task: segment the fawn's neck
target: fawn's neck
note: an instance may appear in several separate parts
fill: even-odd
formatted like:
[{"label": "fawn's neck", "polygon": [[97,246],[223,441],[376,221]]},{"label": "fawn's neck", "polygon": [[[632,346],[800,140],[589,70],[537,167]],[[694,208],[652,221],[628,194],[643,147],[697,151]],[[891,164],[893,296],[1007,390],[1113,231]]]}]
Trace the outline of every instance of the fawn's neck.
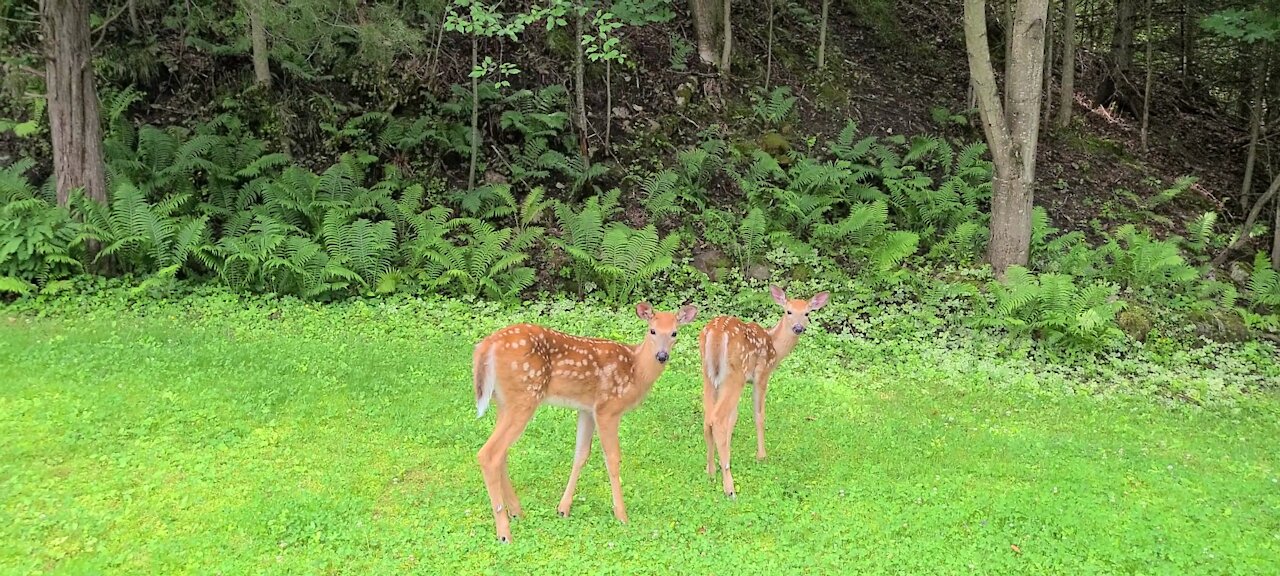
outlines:
[{"label": "fawn's neck", "polygon": [[632,369],[633,383],[636,387],[647,390],[660,376],[665,367],[664,363],[659,363],[656,358],[656,348],[647,338],[642,343],[630,347],[632,354]]},{"label": "fawn's neck", "polygon": [[784,317],[779,319],[776,325],[768,330],[770,341],[775,353],[773,366],[777,366],[783,359],[791,353],[798,341],[798,335],[784,327]]}]

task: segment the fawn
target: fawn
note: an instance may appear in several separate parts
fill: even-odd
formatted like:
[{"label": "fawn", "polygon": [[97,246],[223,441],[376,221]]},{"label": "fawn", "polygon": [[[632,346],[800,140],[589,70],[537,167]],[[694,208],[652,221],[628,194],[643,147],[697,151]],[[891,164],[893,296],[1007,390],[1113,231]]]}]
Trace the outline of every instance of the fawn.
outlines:
[{"label": "fawn", "polygon": [[590,450],[593,432],[598,430],[611,486],[614,515],[620,522],[628,522],[620,486],[620,452],[618,431],[621,415],[639,405],[662,373],[677,335],[677,327],[691,322],[696,314],[695,306],[684,306],[677,312],[656,312],[648,302],[637,304],[636,315],[648,323],[649,332],[640,345],[626,345],[612,340],[577,337],[532,324],[518,324],[499,329],[478,343],[473,354],[474,386],[478,417],[483,416],[492,400],[497,404],[497,423],[490,437],[477,454],[495,520],[497,536],[502,543],[511,542],[510,518],[523,514],[508,473],[507,460],[509,447],[517,440],[540,405],[551,404],[575,409],[579,411],[574,464],[557,512],[562,516],[568,516],[578,478]]},{"label": "fawn", "polygon": [[757,445],[756,459],[763,460],[766,456],[764,441],[764,406],[768,380],[781,361],[792,351],[799,337],[807,328],[810,312],[822,308],[827,303],[829,292],[821,292],[809,300],[787,299],[784,291],[776,286],[770,286],[772,299],[786,311],[774,327],[768,330],[755,323],[747,323],[733,317],[721,316],[712,319],[700,333],[699,343],[703,372],[704,438],[707,448],[707,475],[715,476],[715,452],[719,454],[724,493],[731,498],[736,495],[730,468],[730,441],[737,418],[740,396],[747,380],[753,384],[753,398]]}]

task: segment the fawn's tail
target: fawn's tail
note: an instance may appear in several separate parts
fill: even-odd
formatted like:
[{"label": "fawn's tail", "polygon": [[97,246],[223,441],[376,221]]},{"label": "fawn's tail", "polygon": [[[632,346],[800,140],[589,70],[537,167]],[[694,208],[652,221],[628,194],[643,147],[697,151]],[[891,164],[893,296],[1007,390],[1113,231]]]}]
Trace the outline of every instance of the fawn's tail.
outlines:
[{"label": "fawn's tail", "polygon": [[474,391],[477,408],[477,418],[483,417],[488,408],[493,396],[495,385],[495,370],[491,351],[482,344],[477,346],[473,354],[473,369]]}]

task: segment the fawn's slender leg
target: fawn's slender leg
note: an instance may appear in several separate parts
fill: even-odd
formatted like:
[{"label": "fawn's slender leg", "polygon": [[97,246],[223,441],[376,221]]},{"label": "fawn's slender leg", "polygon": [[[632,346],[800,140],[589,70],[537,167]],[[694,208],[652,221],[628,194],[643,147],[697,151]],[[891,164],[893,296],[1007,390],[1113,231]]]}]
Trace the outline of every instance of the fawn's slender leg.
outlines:
[{"label": "fawn's slender leg", "polygon": [[703,396],[704,418],[703,431],[706,448],[706,472],[714,480],[716,472],[715,467],[715,446],[713,434],[713,423],[716,400],[716,389],[711,379],[703,372]]},{"label": "fawn's slender leg", "polygon": [[517,518],[522,516],[522,508],[513,486],[509,475],[508,462],[508,455],[504,454],[501,464],[501,472],[504,503],[508,514],[512,518]]},{"label": "fawn's slender leg", "polygon": [[595,421],[591,412],[587,410],[580,410],[578,418],[577,435],[574,460],[572,470],[564,493],[557,509],[561,516],[569,516],[572,500],[581,471],[589,456],[595,425]]},{"label": "fawn's slender leg", "polygon": [[629,522],[622,496],[620,477],[620,444],[618,432],[620,420],[620,415],[607,415],[596,412],[595,419],[602,448],[604,452],[611,486],[615,518],[624,523]]},{"label": "fawn's slender leg", "polygon": [[753,394],[754,416],[757,444],[757,451],[756,456],[757,460],[764,460],[766,457],[764,434],[765,428],[765,414],[764,409],[768,380],[768,376],[766,375],[753,384]]},{"label": "fawn's slender leg", "polygon": [[745,382],[745,375],[729,373],[721,384],[721,388],[713,417],[713,433],[717,448],[721,468],[723,487],[725,494],[730,497],[735,497],[735,490],[730,467],[731,461],[730,446],[733,429],[736,423],[738,405]]},{"label": "fawn's slender leg", "polygon": [[494,517],[497,537],[503,542],[509,542],[511,538],[509,518],[506,512],[504,487],[509,481],[505,476],[504,462],[510,446],[522,433],[537,406],[506,405],[499,408],[495,429],[486,443],[477,453],[477,460],[481,468]]}]

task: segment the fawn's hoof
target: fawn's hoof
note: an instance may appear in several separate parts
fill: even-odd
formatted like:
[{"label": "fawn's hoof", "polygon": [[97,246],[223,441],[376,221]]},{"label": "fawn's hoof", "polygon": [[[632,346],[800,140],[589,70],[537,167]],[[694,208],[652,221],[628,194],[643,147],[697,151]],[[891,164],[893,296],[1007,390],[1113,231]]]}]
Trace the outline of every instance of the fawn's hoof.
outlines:
[{"label": "fawn's hoof", "polygon": [[509,544],[511,540],[512,539],[508,536],[499,536],[498,539],[501,544]]}]

